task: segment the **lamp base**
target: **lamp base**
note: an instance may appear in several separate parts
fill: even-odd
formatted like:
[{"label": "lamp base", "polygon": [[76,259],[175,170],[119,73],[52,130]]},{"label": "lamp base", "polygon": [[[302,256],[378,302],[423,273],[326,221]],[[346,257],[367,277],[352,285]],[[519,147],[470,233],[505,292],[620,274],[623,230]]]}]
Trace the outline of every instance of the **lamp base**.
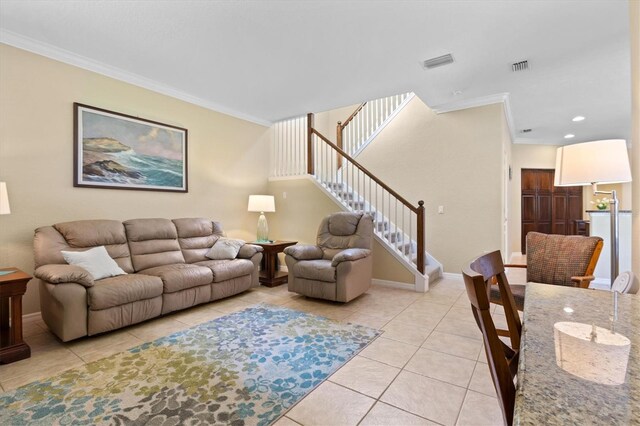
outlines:
[{"label": "lamp base", "polygon": [[258,220],[257,231],[257,242],[269,242],[268,235],[268,227],[267,220],[264,214],[264,212],[261,212],[261,213]]}]

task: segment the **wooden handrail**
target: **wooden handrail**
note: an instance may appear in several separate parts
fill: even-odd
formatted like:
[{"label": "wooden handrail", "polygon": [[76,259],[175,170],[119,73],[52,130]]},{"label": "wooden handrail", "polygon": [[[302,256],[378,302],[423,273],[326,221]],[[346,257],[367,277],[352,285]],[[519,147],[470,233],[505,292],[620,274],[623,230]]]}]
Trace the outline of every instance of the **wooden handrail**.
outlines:
[{"label": "wooden handrail", "polygon": [[358,106],[356,109],[349,117],[345,122],[340,124],[341,129],[342,128],[344,128],[350,123],[348,122],[352,121],[355,117],[366,104],[368,102],[364,102]]},{"label": "wooden handrail", "polygon": [[417,215],[420,210],[420,206],[424,205],[424,201],[419,201],[419,207],[415,207],[403,197],[383,182],[367,169],[350,156],[344,151],[316,130],[311,128],[312,133],[316,135],[346,159],[363,172],[390,194],[392,195]]}]

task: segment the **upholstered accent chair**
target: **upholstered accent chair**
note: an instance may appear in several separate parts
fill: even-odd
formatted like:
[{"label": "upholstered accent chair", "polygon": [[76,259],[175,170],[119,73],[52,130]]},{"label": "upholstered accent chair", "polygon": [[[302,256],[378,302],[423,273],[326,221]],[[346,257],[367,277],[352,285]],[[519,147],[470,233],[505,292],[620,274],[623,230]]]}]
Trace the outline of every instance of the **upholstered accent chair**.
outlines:
[{"label": "upholstered accent chair", "polygon": [[319,226],[316,245],[298,245],[287,247],[284,251],[289,274],[288,290],[310,297],[342,302],[347,302],[364,293],[371,286],[373,262],[372,256],[373,228],[373,221],[370,215],[360,212],[338,212],[325,217]]},{"label": "upholstered accent chair", "polygon": [[[603,246],[603,241],[601,237],[569,236],[529,232],[526,237],[527,265],[505,265],[506,268],[515,267],[526,268],[527,274],[527,282],[534,282],[547,284],[588,288],[591,281],[595,278],[593,274]],[[510,287],[518,309],[523,311],[524,303],[525,285],[511,284]],[[491,288],[491,302],[501,304],[500,291],[494,284]]]}]

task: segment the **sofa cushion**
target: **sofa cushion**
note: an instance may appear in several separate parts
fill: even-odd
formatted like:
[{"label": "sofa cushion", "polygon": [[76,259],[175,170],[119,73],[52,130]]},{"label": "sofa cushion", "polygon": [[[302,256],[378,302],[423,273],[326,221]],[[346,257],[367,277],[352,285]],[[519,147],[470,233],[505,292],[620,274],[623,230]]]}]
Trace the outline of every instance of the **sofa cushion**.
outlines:
[{"label": "sofa cushion", "polygon": [[313,280],[328,282],[336,282],[336,268],[332,266],[332,261],[323,259],[321,260],[309,260],[297,262],[294,266],[293,276]]},{"label": "sofa cushion", "polygon": [[220,282],[239,277],[251,274],[254,270],[254,265],[250,260],[244,259],[235,259],[231,260],[210,260],[199,262],[196,264],[202,266],[209,268],[213,274],[213,282]]},{"label": "sofa cushion", "polygon": [[175,264],[173,265],[165,265],[143,270],[141,273],[161,278],[163,283],[164,293],[170,293],[208,284],[212,283],[213,279],[212,271],[208,268],[200,266],[188,264]]},{"label": "sofa cushion", "polygon": [[220,224],[204,218],[182,218],[173,220],[178,235],[178,239],[184,258],[187,263],[193,263],[206,260],[206,253],[223,234]]},{"label": "sofa cushion", "polygon": [[178,238],[176,228],[173,222],[167,219],[134,219],[125,221],[124,224],[128,240],[131,253],[131,258],[133,266],[136,271],[140,271],[159,266],[186,263],[177,239]]},{"label": "sofa cushion", "polygon": [[[129,247],[124,226],[121,222],[112,220],[81,220],[56,224],[52,226],[64,239],[68,247],[63,247],[59,246],[59,250],[74,251],[82,251],[86,249],[100,246],[104,246],[109,254],[127,274],[134,271],[131,263]],[[38,233],[37,229],[36,238]]]},{"label": "sofa cushion", "polygon": [[95,281],[94,286],[87,288],[88,298],[88,305],[91,310],[98,310],[105,309],[141,300],[150,299],[161,295],[163,291],[163,284],[161,279],[157,277],[140,274],[130,274],[117,276]]}]

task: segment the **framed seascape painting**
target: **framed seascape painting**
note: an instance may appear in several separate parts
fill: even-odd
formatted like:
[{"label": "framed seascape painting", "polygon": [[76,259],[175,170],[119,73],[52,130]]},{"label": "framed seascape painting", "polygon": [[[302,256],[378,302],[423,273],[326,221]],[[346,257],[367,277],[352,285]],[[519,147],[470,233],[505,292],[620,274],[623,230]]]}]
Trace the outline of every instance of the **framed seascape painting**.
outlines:
[{"label": "framed seascape painting", "polygon": [[79,187],[187,192],[187,143],[188,131],[185,129],[77,103],[74,103],[74,186]]}]

